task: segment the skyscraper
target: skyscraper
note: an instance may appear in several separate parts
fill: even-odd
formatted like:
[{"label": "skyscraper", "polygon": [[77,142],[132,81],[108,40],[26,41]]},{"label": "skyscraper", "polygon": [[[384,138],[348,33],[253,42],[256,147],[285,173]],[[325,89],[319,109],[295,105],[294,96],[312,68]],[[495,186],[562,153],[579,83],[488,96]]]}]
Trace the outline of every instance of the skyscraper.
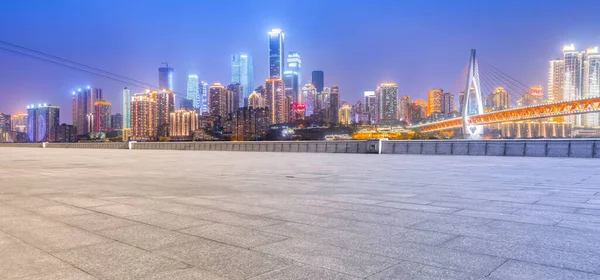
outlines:
[{"label": "skyscraper", "polygon": [[[564,75],[564,91],[563,100],[572,100],[583,97],[583,81],[582,77],[583,71],[583,53],[578,52],[573,45],[574,44],[563,46]],[[565,117],[570,124],[577,125],[583,125],[583,120],[582,115],[573,115]]]},{"label": "skyscraper", "polygon": [[269,75],[270,79],[283,79],[284,65],[284,33],[279,29],[272,29],[269,33],[269,66],[270,70]]},{"label": "skyscraper", "polygon": [[60,120],[59,115],[59,107],[46,104],[38,104],[38,106],[33,105],[27,106],[28,115],[27,119],[28,137],[30,142],[56,142],[56,130],[59,125]]},{"label": "skyscraper", "polygon": [[201,103],[200,96],[200,87],[199,80],[197,75],[189,75],[188,77],[187,86],[187,90],[186,99],[191,101],[191,106],[194,110],[198,111],[199,110],[201,105],[199,104]]},{"label": "skyscraper", "polygon": [[239,83],[233,83],[227,86],[227,90],[231,92],[231,102],[230,106],[231,108],[230,112],[237,111],[240,107],[240,103],[242,104],[242,107],[244,107],[243,104],[244,104],[243,100],[240,102],[240,99],[243,99],[243,89],[242,85]]},{"label": "skyscraper", "polygon": [[[585,98],[600,97],[600,54],[598,51],[598,46],[593,48],[588,48],[586,51],[584,65],[583,81],[584,85],[584,92],[583,94]],[[600,126],[600,113],[591,113],[584,115],[584,117],[586,126],[596,127]]]},{"label": "skyscraper", "polygon": [[287,70],[289,70],[297,73],[298,75],[298,83],[300,86],[301,82],[301,78],[300,74],[301,68],[301,61],[299,53],[296,51],[292,51],[288,53],[287,60]]},{"label": "skyscraper", "polygon": [[549,78],[548,91],[548,101],[555,102],[563,100],[564,90],[564,62],[562,59],[550,60]]},{"label": "skyscraper", "polygon": [[174,69],[168,66],[168,63],[164,63],[166,67],[161,67],[158,69],[159,79],[159,90],[163,90],[165,89],[173,91],[173,75]]},{"label": "skyscraper", "polygon": [[121,113],[117,113],[112,115],[111,116],[111,128],[116,130],[123,129],[122,124],[123,126],[123,116]]},{"label": "skyscraper", "polygon": [[232,77],[231,82],[235,84],[235,83],[239,83],[242,87],[243,91],[239,99],[239,107],[244,107],[249,96],[252,92],[254,88],[254,70],[253,61],[252,57],[246,54],[232,55]]},{"label": "skyscraper", "polygon": [[321,93],[323,91],[324,87],[324,72],[322,71],[312,71],[312,83],[311,81],[312,85],[316,88],[317,93]]},{"label": "skyscraper", "polygon": [[330,115],[329,122],[334,123],[338,123],[340,118],[339,116],[340,102],[341,98],[340,95],[339,86],[335,85],[331,87],[331,91],[329,95],[329,113]]},{"label": "skyscraper", "polygon": [[398,120],[398,86],[394,83],[382,83],[376,90],[377,105],[378,121],[379,124],[392,124]]},{"label": "skyscraper", "polygon": [[435,89],[433,90],[429,90],[428,93],[428,97],[427,116],[430,116],[436,114],[440,114],[442,111],[442,106],[441,101],[443,93],[443,89]]},{"label": "skyscraper", "polygon": [[175,111],[175,96],[172,90],[162,90],[161,91],[153,93],[155,97],[157,109],[156,113],[157,117],[157,133],[158,137],[165,137],[169,136],[169,126],[170,114]]},{"label": "skyscraper", "polygon": [[285,95],[290,97],[295,101],[299,100],[299,76],[297,72],[289,70],[286,70],[283,75],[284,84],[285,88]]},{"label": "skyscraper", "polygon": [[495,111],[509,109],[511,104],[510,94],[502,87],[497,87],[492,94],[488,97],[489,101],[487,103],[488,107]]},{"label": "skyscraper", "polygon": [[103,100],[99,100],[94,103],[94,127],[93,132],[107,132],[111,127],[111,103]]},{"label": "skyscraper", "polygon": [[306,116],[311,116],[315,113],[316,105],[316,88],[311,84],[306,84],[302,89],[302,91],[300,103],[305,105],[306,107],[305,112]]},{"label": "skyscraper", "polygon": [[454,95],[450,93],[446,92],[442,94],[441,101],[441,113],[445,115],[448,115],[454,113],[454,106],[455,108],[454,99]]},{"label": "skyscraper", "polygon": [[27,133],[27,122],[28,114],[26,113],[21,113],[17,114],[13,114],[11,117],[11,127],[10,131],[23,132]]},{"label": "skyscraper", "polygon": [[[132,111],[131,109],[132,121],[131,138],[134,140],[157,140],[157,111],[156,92],[148,90],[144,93],[138,93],[133,96],[132,101]],[[127,139],[124,134],[124,139]]]},{"label": "skyscraper", "polygon": [[6,132],[10,131],[11,127],[11,115],[7,114],[0,113],[0,132]]},{"label": "skyscraper", "polygon": [[340,108],[338,114],[339,117],[338,122],[339,123],[342,125],[350,125],[351,123],[351,106],[348,104],[346,104]]},{"label": "skyscraper", "polygon": [[287,109],[286,106],[286,101],[284,89],[284,84],[282,79],[268,79],[265,83],[265,89],[266,105],[270,110],[271,116],[270,120],[271,120],[273,124],[284,123],[288,121],[286,113]]},{"label": "skyscraper", "polygon": [[73,92],[73,99],[72,103],[73,113],[72,115],[73,119],[73,123],[76,127],[78,135],[86,135],[92,132],[93,124],[94,105],[96,101],[103,100],[102,90],[98,88],[93,88],[89,86],[84,89],[79,89]]},{"label": "skyscraper", "polygon": [[201,107],[200,114],[208,114],[209,111],[208,110],[209,105],[208,98],[209,93],[208,92],[208,83],[201,81],[199,91],[200,89],[201,103]]},{"label": "skyscraper", "polygon": [[365,91],[364,94],[364,112],[367,116],[367,122],[372,123],[376,122],[378,118],[377,113],[377,97],[375,91]]},{"label": "skyscraper", "polygon": [[256,92],[253,92],[248,98],[248,108],[254,108],[254,109],[266,107],[264,105],[264,101],[260,95]]},{"label": "skyscraper", "polygon": [[219,117],[223,118],[227,118],[228,115],[231,111],[231,92],[229,91],[223,86],[219,83],[214,83],[209,89],[209,98],[210,102],[209,109],[210,115]]},{"label": "skyscraper", "polygon": [[399,102],[399,119],[408,123],[410,123],[410,106],[412,102],[412,101],[410,97],[405,95],[404,97],[403,95]]},{"label": "skyscraper", "polygon": [[123,90],[122,96],[123,100],[122,115],[122,128],[125,129],[130,129],[131,127],[131,93],[130,91],[126,86]]}]

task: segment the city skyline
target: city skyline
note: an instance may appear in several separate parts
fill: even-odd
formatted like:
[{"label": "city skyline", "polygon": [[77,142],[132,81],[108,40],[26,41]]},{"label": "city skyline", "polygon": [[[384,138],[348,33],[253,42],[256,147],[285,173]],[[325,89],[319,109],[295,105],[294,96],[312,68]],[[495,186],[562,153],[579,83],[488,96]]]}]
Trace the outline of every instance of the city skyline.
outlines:
[{"label": "city skyline", "polygon": [[[398,95],[408,95],[415,99],[426,99],[427,90],[434,88],[443,88],[456,95],[463,84],[459,82],[460,70],[466,64],[468,48],[478,47],[483,58],[530,85],[547,85],[547,75],[548,61],[558,56],[563,45],[574,43],[579,49],[597,45],[600,39],[588,32],[591,18],[585,14],[575,20],[553,28],[538,24],[517,32],[549,34],[549,39],[536,47],[501,50],[484,37],[475,38],[472,33],[479,33],[478,29],[466,31],[457,28],[454,33],[471,38],[461,43],[457,41],[444,47],[444,55],[428,52],[422,44],[423,39],[416,38],[408,44],[399,47],[427,54],[427,59],[415,60],[384,46],[378,46],[377,51],[387,55],[388,62],[364,53],[373,47],[362,44],[341,46],[329,37],[333,28],[323,25],[322,29],[312,30],[314,26],[301,20],[296,16],[287,14],[277,18],[272,18],[238,29],[246,34],[239,39],[221,40],[216,45],[223,50],[215,51],[199,49],[192,51],[181,43],[185,38],[172,35],[172,44],[155,43],[159,46],[130,44],[135,35],[129,37],[123,34],[126,43],[119,44],[123,49],[115,52],[114,46],[97,47],[84,44],[76,53],[64,52],[70,48],[58,40],[40,44],[3,27],[4,40],[67,58],[152,84],[156,81],[156,70],[164,61],[174,68],[174,90],[178,93],[185,93],[186,80],[189,74],[196,74],[209,84],[216,82],[226,83],[231,74],[228,59],[234,54],[243,52],[253,56],[255,61],[255,85],[259,85],[265,80],[268,67],[265,39],[270,29],[279,28],[286,34],[284,56],[287,56],[287,50],[298,50],[302,55],[303,64],[301,76],[309,77],[313,70],[323,70],[327,77],[325,86],[339,85],[342,93],[342,100],[352,103],[362,98],[362,92],[375,89],[381,82],[392,81],[398,84]],[[27,103],[48,102],[67,109],[70,101],[62,96],[77,87],[90,84],[103,89],[106,100],[113,103],[113,112],[121,111],[122,102],[117,102],[121,97],[123,87],[128,85],[5,52],[0,52],[0,58],[9,63],[38,73],[36,83],[32,83],[31,75],[23,76],[22,71],[7,71],[0,77],[7,86],[0,92],[1,101],[11,95],[11,102],[0,102],[0,111],[12,113],[23,112]],[[357,28],[366,39],[385,34],[402,34],[412,31],[391,29],[389,22],[377,19],[371,24],[372,28],[352,26],[335,28],[335,37],[343,42],[349,42],[352,28]],[[11,3],[0,13],[9,12],[2,20],[13,19],[22,24],[25,29],[39,27],[36,21],[29,23],[20,22],[13,17],[26,10],[18,3]],[[386,0],[371,8],[358,4],[343,9],[351,13],[366,8],[384,13],[388,13],[382,7]],[[425,14],[424,8],[417,5],[395,4],[396,9],[406,5],[417,16]],[[60,7],[70,10],[78,6],[76,2],[63,1],[51,9]],[[534,17],[540,17],[550,12],[551,7],[543,6]],[[88,5],[103,9],[109,9],[104,3],[91,1]],[[91,28],[90,32],[79,36],[98,36],[100,30]],[[63,110],[62,123],[71,118],[69,110]],[[482,14],[495,12],[493,4],[483,9]],[[70,30],[76,26],[62,25],[57,30]],[[286,2],[282,9],[288,11],[294,6]],[[437,25],[419,29],[425,31],[442,27]],[[131,88],[132,93],[144,92],[142,88]],[[203,3],[203,5],[218,7],[222,5],[217,3]],[[128,34],[142,27],[134,24]],[[174,52],[189,55],[184,59],[178,57]],[[187,7],[181,3],[175,3],[173,7]],[[156,9],[150,4],[140,9]],[[357,67],[349,67],[348,62],[355,62]],[[309,78],[305,78],[300,87],[309,82]],[[501,56],[512,58],[505,63]],[[522,53],[536,52],[534,57]],[[333,51],[336,47],[344,51],[339,53]],[[352,59],[343,59],[353,52]],[[482,21],[483,26],[492,24],[487,21]],[[429,66],[438,63],[440,69]],[[91,51],[98,55],[89,57]],[[107,30],[115,27],[107,24]],[[504,29],[493,32],[508,32]],[[506,38],[517,38],[514,34]],[[438,34],[441,40],[445,34]],[[142,53],[128,56],[138,51]],[[446,5],[438,1],[439,6]]]}]

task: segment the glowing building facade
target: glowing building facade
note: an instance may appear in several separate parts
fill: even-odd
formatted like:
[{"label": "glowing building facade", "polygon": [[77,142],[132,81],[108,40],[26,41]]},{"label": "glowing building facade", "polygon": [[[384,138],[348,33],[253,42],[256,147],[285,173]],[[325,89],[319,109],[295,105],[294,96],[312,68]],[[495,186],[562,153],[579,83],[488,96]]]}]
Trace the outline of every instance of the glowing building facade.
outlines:
[{"label": "glowing building facade", "polygon": [[268,33],[269,43],[269,75],[270,79],[283,79],[284,65],[284,33],[279,29],[273,29]]}]

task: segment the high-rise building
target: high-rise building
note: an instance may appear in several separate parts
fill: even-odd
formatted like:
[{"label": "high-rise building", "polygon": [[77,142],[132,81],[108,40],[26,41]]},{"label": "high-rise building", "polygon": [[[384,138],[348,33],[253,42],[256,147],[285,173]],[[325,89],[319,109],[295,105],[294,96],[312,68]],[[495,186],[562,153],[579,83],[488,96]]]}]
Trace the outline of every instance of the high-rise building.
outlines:
[{"label": "high-rise building", "polygon": [[174,70],[171,66],[170,68],[167,63],[165,63],[165,67],[161,67],[158,69],[159,81],[159,91],[162,90],[169,90],[173,91],[173,76]]},{"label": "high-rise building", "polygon": [[55,142],[67,143],[68,142],[77,142],[78,139],[76,133],[76,127],[73,125],[62,124],[58,126],[57,125],[56,133]]},{"label": "high-rise building", "polygon": [[165,137],[169,136],[169,126],[170,114],[175,111],[175,96],[172,90],[161,90],[161,91],[153,93],[155,97],[157,109],[156,116],[157,114],[157,133],[158,137]]},{"label": "high-rise building", "polygon": [[6,132],[10,131],[11,127],[11,115],[7,114],[0,113],[0,132]]},{"label": "high-rise building", "polygon": [[214,83],[209,89],[209,98],[210,102],[209,109],[210,115],[227,119],[229,113],[231,113],[232,104],[231,103],[232,98],[231,97],[231,92],[229,91],[223,86],[219,83]]},{"label": "high-rise building", "polygon": [[377,97],[375,91],[365,91],[364,94],[364,114],[366,114],[366,121],[372,124],[378,120],[377,111]]},{"label": "high-rise building", "polygon": [[342,125],[350,125],[352,121],[351,118],[351,106],[348,104],[343,105],[338,111],[338,123],[340,123]]},{"label": "high-rise building", "polygon": [[94,108],[95,108],[94,113],[94,127],[92,132],[107,132],[111,127],[111,103],[103,100],[95,101]]},{"label": "high-rise building", "polygon": [[231,115],[231,122],[232,140],[237,141],[243,141],[262,140],[266,135],[271,124],[269,108],[268,107],[262,108],[244,107],[234,111]]},{"label": "high-rise building", "polygon": [[198,111],[200,108],[201,104],[200,89],[200,85],[199,80],[197,75],[188,75],[186,99],[190,101],[192,109]]},{"label": "high-rise building", "polygon": [[191,138],[194,132],[198,127],[198,114],[193,110],[178,110],[171,113],[169,125],[170,125],[170,137],[175,138]]},{"label": "high-rise building", "polygon": [[40,104],[36,107],[34,104],[27,107],[28,114],[27,123],[29,142],[55,142],[56,138],[56,130],[59,125],[60,120],[59,115],[59,107],[46,104]]},{"label": "high-rise building", "polygon": [[311,80],[312,85],[316,88],[316,92],[319,93],[320,93],[323,91],[324,87],[324,72],[322,71],[312,71],[311,75],[312,81]]},{"label": "high-rise building", "polygon": [[296,51],[292,51],[288,53],[287,60],[287,70],[297,73],[297,84],[301,86],[301,74],[300,76],[301,68],[301,61],[299,53]]},{"label": "high-rise building", "polygon": [[564,94],[564,62],[562,59],[550,60],[549,78],[548,91],[548,100],[552,102],[562,101]]},{"label": "high-rise building", "polygon": [[117,113],[112,115],[111,116],[111,128],[117,130],[123,129],[122,124],[123,126],[123,116],[121,113]]},{"label": "high-rise building", "polygon": [[28,114],[26,113],[20,113],[16,114],[11,115],[11,127],[10,131],[14,131],[22,133],[26,133],[27,131],[27,122]]},{"label": "high-rise building", "polygon": [[265,107],[263,98],[255,91],[248,97],[248,106],[246,107],[253,108],[261,108]]},{"label": "high-rise building", "polygon": [[[126,87],[123,89],[122,96],[123,100],[122,115],[122,128],[125,129],[130,129],[131,127],[131,94],[130,90]],[[113,125],[114,127],[114,122]]]},{"label": "high-rise building", "polygon": [[[564,91],[563,100],[572,100],[584,97],[583,96],[583,78],[582,80],[584,54],[577,51],[572,43],[571,45],[563,46],[564,75]],[[570,123],[578,126],[583,124],[583,120],[582,115],[572,115],[564,117]]]},{"label": "high-rise building", "polygon": [[450,93],[446,92],[442,95],[440,104],[441,106],[441,114],[448,115],[454,113],[455,109],[454,99],[454,95]]},{"label": "high-rise building", "polygon": [[251,94],[254,88],[254,69],[253,60],[252,56],[245,54],[241,54],[237,55],[232,55],[232,77],[231,82],[234,84],[238,83],[242,86],[243,91],[239,98],[239,103],[238,107],[244,107],[250,94]]},{"label": "high-rise building", "polygon": [[338,123],[340,118],[339,115],[339,111],[341,103],[341,98],[339,88],[340,87],[336,85],[331,87],[331,89],[329,97],[329,106],[330,120],[328,120],[332,123]]},{"label": "high-rise building", "polygon": [[300,99],[299,94],[299,73],[294,71],[288,70],[286,70],[283,77],[285,89],[285,95],[291,97],[294,101],[298,101]]},{"label": "high-rise building", "polygon": [[436,114],[440,114],[442,111],[442,106],[441,101],[443,93],[443,89],[434,89],[428,91],[428,97],[427,116],[430,116]]},{"label": "high-rise building", "polygon": [[[146,89],[146,92],[135,94],[132,99],[132,108],[131,112],[132,118],[131,139],[140,141],[157,140],[158,136],[157,129],[158,131],[158,126],[156,93]],[[124,139],[129,139],[124,136]]]},{"label": "high-rise building", "polygon": [[201,81],[200,84],[199,91],[200,89],[201,103],[201,107],[200,114],[208,114],[209,111],[208,110],[209,105],[208,98],[209,93],[208,90],[208,83]]},{"label": "high-rise building", "polygon": [[[244,107],[243,94],[244,96],[243,90],[243,86],[239,83],[233,83],[227,86],[227,90],[231,92],[231,108],[230,112],[237,111],[240,107],[241,103],[243,108]],[[242,99],[241,101],[239,100]]]},{"label": "high-rise building", "polygon": [[270,110],[271,115],[270,119],[273,124],[280,123],[284,123],[288,121],[287,115],[286,114],[287,110],[285,94],[284,89],[284,84],[282,79],[268,79],[265,83],[265,89],[266,105]]},{"label": "high-rise building", "polygon": [[[593,48],[588,48],[586,51],[585,56],[583,76],[583,86],[584,90],[583,97],[585,98],[600,97],[600,54],[598,51],[598,46]],[[600,113],[590,113],[584,115],[584,121],[586,126],[595,127],[600,127]]]},{"label": "high-rise building", "polygon": [[306,107],[305,112],[306,116],[311,116],[315,113],[316,105],[316,94],[317,94],[315,86],[312,84],[306,84],[302,89],[302,91],[301,98],[299,103],[304,104]]},{"label": "high-rise building", "polygon": [[488,98],[488,107],[492,109],[492,111],[495,111],[508,109],[512,106],[510,106],[511,102],[510,95],[503,87],[497,87],[494,91]]},{"label": "high-rise building", "polygon": [[412,102],[412,101],[410,97],[405,95],[404,97],[403,95],[399,102],[399,119],[408,123],[410,123],[410,106]]},{"label": "high-rise building", "polygon": [[269,63],[270,73],[269,75],[270,79],[283,79],[284,65],[284,33],[279,29],[272,29],[269,33]]},{"label": "high-rise building", "polygon": [[530,91],[524,94],[521,99],[518,100],[517,103],[519,107],[539,105],[543,103],[543,94],[541,85],[537,86],[531,87]]},{"label": "high-rise building", "polygon": [[89,86],[84,89],[79,89],[73,92],[73,99],[72,103],[73,113],[72,115],[73,119],[73,123],[76,127],[78,135],[86,135],[93,131],[93,123],[94,105],[96,101],[103,100],[102,90],[98,88],[93,88]]},{"label": "high-rise building", "polygon": [[376,90],[377,103],[378,123],[381,124],[392,124],[398,120],[398,86],[394,83],[382,83]]}]

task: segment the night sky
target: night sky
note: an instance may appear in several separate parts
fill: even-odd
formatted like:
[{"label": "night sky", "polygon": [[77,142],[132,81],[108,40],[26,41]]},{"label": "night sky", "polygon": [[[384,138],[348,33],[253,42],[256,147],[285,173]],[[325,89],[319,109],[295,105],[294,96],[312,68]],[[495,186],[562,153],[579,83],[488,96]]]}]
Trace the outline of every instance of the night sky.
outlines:
[{"label": "night sky", "polygon": [[[261,84],[268,75],[267,32],[272,28],[280,28],[285,32],[285,51],[299,50],[302,60],[302,84],[309,82],[311,70],[324,70],[326,86],[339,85],[343,100],[352,103],[362,98],[362,91],[373,90],[380,82],[391,81],[398,83],[400,94],[424,99],[428,89],[441,88],[456,94],[465,83],[459,80],[471,48],[476,48],[480,58],[529,85],[541,84],[546,91],[549,60],[560,56],[563,43],[574,43],[579,50],[600,44],[600,1],[553,1],[537,0],[473,1],[451,0],[387,1],[289,0],[222,0],[214,1],[92,0],[52,1],[4,0],[0,3],[0,40],[9,42],[52,54],[152,84],[158,84],[157,69],[164,60],[175,69],[175,92],[185,93],[187,74],[196,74],[209,83],[230,81],[230,54],[245,52],[254,57],[255,85]],[[71,91],[89,85],[102,88],[106,99],[113,103],[113,113],[121,111],[121,90],[126,84],[0,50],[0,112],[12,113],[24,112],[27,104],[48,103],[61,106],[61,122],[71,123]],[[141,92],[142,88],[133,88],[133,92]]]}]

